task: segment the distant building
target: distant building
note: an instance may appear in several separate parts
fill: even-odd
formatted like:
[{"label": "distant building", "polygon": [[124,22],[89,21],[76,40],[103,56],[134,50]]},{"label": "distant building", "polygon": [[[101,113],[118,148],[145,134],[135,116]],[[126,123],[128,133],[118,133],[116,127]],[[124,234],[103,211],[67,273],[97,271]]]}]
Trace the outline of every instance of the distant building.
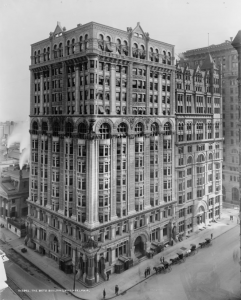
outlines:
[{"label": "distant building", "polygon": [[0,122],[0,138],[1,144],[6,144],[7,139],[11,134],[13,130],[17,124],[18,123],[16,123],[12,121],[8,121],[4,122]]},{"label": "distant building", "polygon": [[238,121],[239,120],[238,113],[238,83],[237,79],[238,75],[238,61],[237,50],[231,46],[232,38],[231,41],[227,40],[223,43],[216,45],[187,51],[183,53],[186,60],[190,62],[190,67],[199,65],[202,67],[207,54],[210,53],[215,63],[222,65],[222,82],[223,110],[223,135],[224,139],[223,146],[224,144],[223,155],[223,186],[222,190],[223,194],[223,201],[238,204],[239,202],[239,175],[238,171],[239,155],[239,144]]},{"label": "distant building", "polygon": [[[234,39],[232,43],[232,46],[237,50],[238,54],[238,102],[239,108],[238,106],[239,120],[238,126],[239,134],[239,157],[241,153],[241,30],[239,30],[239,31]],[[241,197],[241,156],[239,159],[239,188],[240,194],[239,194]],[[241,212],[241,199],[239,196],[239,200],[240,210]],[[240,213],[239,216],[240,218]]]},{"label": "distant building", "polygon": [[25,231],[25,219],[27,215],[27,203],[26,201],[29,195],[29,169],[22,170],[14,169],[14,167],[9,167],[7,171],[2,172],[0,180],[0,222],[4,223],[7,228],[11,230],[18,235],[22,236]]}]

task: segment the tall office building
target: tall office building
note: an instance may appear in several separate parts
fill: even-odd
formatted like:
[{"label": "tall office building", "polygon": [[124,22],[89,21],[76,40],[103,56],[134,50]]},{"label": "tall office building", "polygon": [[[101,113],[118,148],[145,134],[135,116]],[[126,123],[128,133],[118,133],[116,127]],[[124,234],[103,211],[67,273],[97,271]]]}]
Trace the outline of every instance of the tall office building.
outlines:
[{"label": "tall office building", "polygon": [[[220,116],[218,110],[221,101],[219,91],[220,75],[213,64],[207,66],[207,71],[191,71],[191,92],[176,90],[176,67],[174,63],[174,46],[150,38],[149,34],[144,32],[139,23],[134,29],[130,28],[124,31],[92,22],[67,31],[59,24],[46,40],[33,44],[30,69],[31,75],[31,180],[30,197],[28,203],[28,245],[56,260],[63,271],[72,272],[74,264],[78,270],[77,279],[91,287],[101,280],[106,279],[107,272],[121,272],[129,267],[141,257],[152,251],[157,252],[162,246],[175,240],[177,232],[187,233],[176,220],[176,173],[185,172],[186,157],[193,168],[193,187],[196,186],[195,180],[200,180],[199,189],[193,189],[192,197],[186,201],[184,196],[178,209],[187,208],[187,214],[178,222],[183,222],[189,231],[203,225],[212,219],[208,214],[211,205],[207,205],[207,176],[211,174],[211,169],[207,169],[207,163],[212,164],[213,176],[218,173],[218,159],[221,167],[221,156],[210,157],[221,150],[222,146],[218,136],[214,137],[213,125],[211,131],[212,135],[201,142],[199,138],[206,128],[195,124],[197,120],[214,123]],[[176,148],[176,117],[175,92],[178,98],[179,92],[185,95],[190,94],[193,113],[191,119],[178,114],[179,120],[190,120],[193,124],[193,138],[186,143],[186,137]],[[218,90],[211,90],[211,104],[197,103],[197,95],[204,95],[204,90],[200,92],[195,90],[200,85],[206,88],[205,76],[210,77],[210,85]],[[188,152],[186,145],[192,144],[201,148],[190,155],[186,155],[182,165],[175,165],[179,159],[176,151],[183,146],[183,151]],[[200,104],[202,108],[211,106],[211,111],[207,114],[195,109]],[[215,198],[220,193],[216,189]],[[201,82],[195,82],[197,76]],[[188,160],[191,155],[193,162]]]},{"label": "tall office building", "polygon": [[216,66],[210,54],[208,54],[204,60],[202,66],[197,65],[194,69],[190,69],[186,61],[182,60],[178,63],[176,73],[176,99],[175,103],[176,117],[176,138],[175,157],[177,192],[177,207],[176,211],[177,227],[177,232],[183,234],[188,235],[197,228],[200,229],[207,226],[210,221],[220,218],[222,208],[222,155],[223,149],[222,126],[222,98],[220,92],[222,85],[222,76],[221,69]]},{"label": "tall office building", "polygon": [[207,54],[210,53],[215,63],[222,65],[222,87],[223,109],[223,135],[224,139],[223,160],[223,201],[238,204],[239,200],[238,162],[239,145],[238,126],[238,85],[237,81],[238,71],[238,62],[237,51],[231,46],[232,38],[231,41],[226,40],[225,42],[217,45],[212,45],[208,47],[201,48],[187,51],[184,53],[185,59],[192,63],[191,66],[197,66],[198,64],[201,66],[205,59]]},{"label": "tall office building", "polygon": [[113,272],[122,258],[126,267],[133,262],[127,258],[132,258],[134,262],[151,248],[158,246],[158,242],[166,243],[170,241],[175,216],[174,147],[175,118],[174,113],[175,81],[174,46],[150,38],[149,34],[144,32],[138,22],[136,29],[128,28],[124,31],[92,22],[67,31],[58,24],[54,32],[46,39],[32,45],[30,73],[31,71],[31,184],[29,204],[29,234],[33,247],[58,261],[62,270],[69,270],[77,257],[80,279],[88,285],[93,285],[109,271]]}]

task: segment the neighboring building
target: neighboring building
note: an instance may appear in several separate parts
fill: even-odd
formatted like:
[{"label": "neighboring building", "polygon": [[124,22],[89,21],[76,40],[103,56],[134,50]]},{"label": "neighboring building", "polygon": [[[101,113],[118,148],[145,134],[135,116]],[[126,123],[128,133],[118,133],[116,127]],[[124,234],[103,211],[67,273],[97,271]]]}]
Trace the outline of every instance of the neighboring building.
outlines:
[{"label": "neighboring building", "polygon": [[[239,138],[239,193],[240,191],[239,195],[241,195],[241,30],[239,30],[239,31],[234,39],[232,43],[232,46],[237,50],[238,54],[238,76],[237,80],[238,84],[238,106],[239,120],[238,124]],[[240,202],[241,198],[239,197],[240,212],[239,216],[241,216],[241,207]]]},{"label": "neighboring building", "polygon": [[198,63],[201,67],[208,53],[212,55],[214,62],[222,65],[223,87],[222,86],[223,108],[223,135],[224,139],[223,160],[223,201],[238,204],[239,200],[239,176],[238,172],[239,150],[238,121],[238,87],[237,83],[238,67],[237,51],[232,47],[231,42],[227,40],[224,43],[207,47],[187,51],[184,53],[185,59],[192,63],[191,67],[198,65]]},{"label": "neighboring building", "polygon": [[[175,92],[176,68],[174,64],[174,46],[151,39],[142,29],[139,23],[134,30],[127,28],[127,32],[92,22],[67,31],[58,24],[48,39],[32,45],[31,54],[31,113],[31,157],[30,196],[28,202],[28,244],[57,261],[61,269],[72,273],[72,266],[76,264],[78,279],[89,286],[93,286],[100,278],[105,279],[107,272],[122,272],[151,251],[157,252],[164,245],[176,239],[176,231],[188,233],[188,230],[195,230],[216,216],[207,213],[213,208],[221,206],[221,196],[217,205],[209,206],[208,200],[219,195],[221,191],[207,192],[207,178],[201,194],[193,195],[183,206],[184,198],[178,209],[188,206],[188,216],[184,219],[191,218],[192,222],[181,220],[188,229],[182,229],[176,218],[176,174],[179,170],[176,146],[176,118],[183,120],[182,114],[175,115]],[[221,76],[213,64],[209,64],[206,72],[200,71],[201,76],[210,76],[210,96],[218,99],[217,103],[212,99],[212,110],[206,116],[196,109],[195,92],[191,91],[193,115],[189,118],[195,125],[197,119],[214,122],[219,120],[221,100],[219,90]],[[207,165],[207,156],[211,151],[207,145],[214,142],[220,150],[212,148],[214,153],[222,152],[222,141],[213,135],[205,140],[205,149],[195,154],[194,160],[200,157],[201,161],[193,164],[194,177],[199,163],[203,166],[202,154]],[[194,129],[192,144],[199,145],[202,128]],[[221,155],[210,160],[214,169],[215,162],[221,162]],[[199,71],[190,71],[194,79]],[[185,154],[187,150],[185,142],[180,144],[180,148],[185,145]],[[195,83],[191,90],[200,85]],[[199,178],[198,174],[193,180]]]},{"label": "neighboring building", "polygon": [[2,145],[6,145],[7,140],[8,138],[11,134],[14,128],[16,127],[17,123],[16,123],[12,121],[7,121],[5,122],[0,122],[0,140]]},{"label": "neighboring building", "polygon": [[6,227],[18,235],[22,237],[26,234],[25,225],[25,220],[27,216],[27,200],[29,196],[29,169],[19,170],[13,167],[9,167],[7,171],[2,172],[0,180],[0,219]]},{"label": "neighboring building", "polygon": [[190,69],[185,61],[181,60],[177,65],[176,80],[176,140],[175,155],[176,159],[175,163],[177,174],[176,173],[177,187],[177,232],[187,234],[193,232],[196,226],[201,227],[205,226],[210,222],[220,217],[222,208],[222,153],[223,149],[222,126],[222,100],[220,92],[222,87],[222,73],[216,66],[210,54],[208,54],[201,67],[198,65],[194,69]]}]

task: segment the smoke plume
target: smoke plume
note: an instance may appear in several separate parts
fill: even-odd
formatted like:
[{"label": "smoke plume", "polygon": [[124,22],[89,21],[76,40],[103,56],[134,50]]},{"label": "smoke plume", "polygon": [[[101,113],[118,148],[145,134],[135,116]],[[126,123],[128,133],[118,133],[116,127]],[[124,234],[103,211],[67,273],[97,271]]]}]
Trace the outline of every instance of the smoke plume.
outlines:
[{"label": "smoke plume", "polygon": [[16,143],[20,143],[20,150],[21,154],[19,164],[20,164],[20,168],[21,170],[25,162],[29,161],[30,151],[30,147],[29,128],[29,121],[25,121],[25,122],[18,123],[16,127],[14,129],[11,135],[9,136],[7,144],[7,148],[9,148],[12,144]]}]

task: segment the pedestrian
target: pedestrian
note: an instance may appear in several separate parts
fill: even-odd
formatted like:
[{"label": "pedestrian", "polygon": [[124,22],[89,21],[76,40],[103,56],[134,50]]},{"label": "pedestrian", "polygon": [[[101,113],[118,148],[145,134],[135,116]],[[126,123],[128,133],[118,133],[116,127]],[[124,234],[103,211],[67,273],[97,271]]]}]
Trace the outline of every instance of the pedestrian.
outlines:
[{"label": "pedestrian", "polygon": [[147,269],[146,268],[144,273],[145,275],[145,279],[147,275]]},{"label": "pedestrian", "polygon": [[105,288],[103,291],[103,299],[105,299],[106,293]]},{"label": "pedestrian", "polygon": [[213,233],[211,233],[211,239],[213,239]]},{"label": "pedestrian", "polygon": [[118,297],[118,294],[119,288],[117,284],[115,287],[115,293]]},{"label": "pedestrian", "polygon": [[107,281],[109,281],[109,272],[107,272]]}]

